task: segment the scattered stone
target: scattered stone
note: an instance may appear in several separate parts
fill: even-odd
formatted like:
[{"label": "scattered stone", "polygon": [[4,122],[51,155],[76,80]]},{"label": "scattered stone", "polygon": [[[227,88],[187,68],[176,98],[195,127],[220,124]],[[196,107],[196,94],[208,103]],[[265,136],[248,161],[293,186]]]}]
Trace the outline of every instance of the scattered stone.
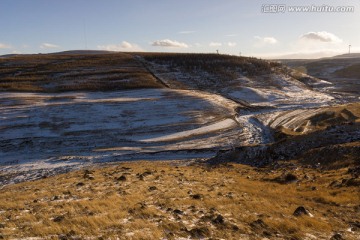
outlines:
[{"label": "scattered stone", "polygon": [[58,237],[59,240],[67,240],[70,239],[66,236],[68,235],[63,234],[59,234]]},{"label": "scattered stone", "polygon": [[57,196],[53,196],[51,199],[51,201],[55,201],[60,199],[60,197],[56,195]]},{"label": "scattered stone", "polygon": [[210,236],[210,230],[206,227],[197,227],[199,228],[194,228],[187,232],[191,233],[190,234],[192,238],[199,239],[205,238],[209,236]]},{"label": "scattered stone", "polygon": [[175,214],[182,215],[183,213],[184,212],[178,209],[176,209],[172,212]]},{"label": "scattered stone", "polygon": [[0,228],[5,228],[5,224],[1,223],[0,224]]},{"label": "scattered stone", "polygon": [[218,216],[212,220],[212,223],[215,224],[224,224],[225,222],[223,216],[219,214],[220,215],[216,215]]},{"label": "scattered stone", "polygon": [[350,187],[356,187],[360,186],[360,178],[353,178],[349,179],[344,179],[342,184],[345,186]]},{"label": "scattered stone", "polygon": [[350,224],[350,227],[351,231],[360,231],[360,222],[358,221],[354,221],[356,222],[352,222],[348,223]]},{"label": "scattered stone", "polygon": [[82,238],[76,237],[75,236],[76,233],[72,230],[70,232],[66,234],[62,234],[58,235],[58,239],[61,240],[67,240],[71,239],[74,240],[78,240],[79,238],[79,240]]},{"label": "scattered stone", "polygon": [[203,197],[203,195],[199,194],[198,194],[191,195],[192,198],[196,200],[201,200]]},{"label": "scattered stone", "polygon": [[86,179],[90,180],[94,180],[93,172],[89,170],[85,170],[84,173],[83,178]]},{"label": "scattered stone", "polygon": [[305,208],[306,207],[301,206],[299,207],[294,211],[293,215],[297,217],[299,216],[306,215],[312,217],[314,216]]},{"label": "scattered stone", "polygon": [[251,223],[250,222],[250,226],[252,229],[259,230],[260,230],[268,228],[268,226],[263,220],[259,219],[255,221]]},{"label": "scattered stone", "polygon": [[273,181],[277,182],[278,183],[285,184],[296,183],[298,180],[297,176],[291,173],[287,173],[287,174],[280,176],[277,177],[272,180]]},{"label": "scattered stone", "polygon": [[331,182],[329,186],[332,187],[341,187],[342,183],[340,181],[336,180],[335,180]]},{"label": "scattered stone", "polygon": [[329,239],[332,240],[343,240],[344,239],[342,235],[343,234],[337,233],[336,233]]},{"label": "scattered stone", "polygon": [[232,226],[232,230],[235,231],[239,231],[240,229],[238,226],[233,224]]},{"label": "scattered stone", "polygon": [[285,175],[284,180],[285,183],[294,183],[298,181],[298,180],[297,176],[291,173],[289,173]]},{"label": "scattered stone", "polygon": [[226,194],[227,199],[228,198],[233,199],[233,194],[234,193],[230,192]]},{"label": "scattered stone", "polygon": [[157,190],[157,187],[153,186],[150,186],[148,190],[150,191],[154,191]]},{"label": "scattered stone", "polygon": [[140,174],[138,172],[137,176],[140,180],[144,180],[145,177],[152,174],[152,172],[150,171],[146,171]]},{"label": "scattered stone", "polygon": [[122,181],[123,182],[127,180],[125,176],[123,175],[119,177],[118,176],[117,181]]},{"label": "scattered stone", "polygon": [[354,178],[360,178],[360,166],[356,166],[358,167],[349,168],[348,170],[348,174],[349,174]]},{"label": "scattered stone", "polygon": [[124,167],[119,168],[124,171],[128,171],[132,169],[128,167],[126,167],[122,166]]},{"label": "scattered stone", "polygon": [[65,217],[63,216],[58,216],[54,218],[53,221],[55,222],[59,222],[63,221]]},{"label": "scattered stone", "polygon": [[82,182],[80,182],[76,184],[76,187],[80,187],[86,185]]}]

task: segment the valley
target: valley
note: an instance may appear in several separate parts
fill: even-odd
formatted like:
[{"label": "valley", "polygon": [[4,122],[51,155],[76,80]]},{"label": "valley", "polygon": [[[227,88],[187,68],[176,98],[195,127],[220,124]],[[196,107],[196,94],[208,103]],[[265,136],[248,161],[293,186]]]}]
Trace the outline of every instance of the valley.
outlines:
[{"label": "valley", "polygon": [[[122,234],[125,239],[189,239],[209,239],[213,236],[232,239],[257,239],[266,237],[280,239],[328,239],[338,233],[350,239],[359,239],[358,217],[360,146],[360,78],[356,69],[359,58],[344,59],[336,57],[330,59],[269,61],[254,58],[212,54],[83,52],[76,51],[41,55],[15,55],[0,58],[0,227],[5,237],[14,236],[18,239],[27,236],[68,239],[95,236],[107,238]],[[292,212],[302,203],[316,216],[295,217]],[[90,233],[80,227],[82,221],[95,226]],[[269,199],[276,203],[274,209],[261,207]],[[42,212],[34,219],[33,215],[41,205],[51,213]],[[109,209],[122,202],[129,204],[111,213]],[[148,233],[143,236],[139,227],[147,229]],[[236,206],[242,205],[246,210],[240,212]],[[294,180],[285,180],[291,175]]]}]

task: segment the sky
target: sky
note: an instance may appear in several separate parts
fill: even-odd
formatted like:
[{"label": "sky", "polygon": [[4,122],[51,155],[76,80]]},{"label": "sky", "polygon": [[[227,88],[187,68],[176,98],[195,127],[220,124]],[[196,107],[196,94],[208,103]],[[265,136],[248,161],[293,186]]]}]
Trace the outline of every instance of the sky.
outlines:
[{"label": "sky", "polygon": [[[0,55],[16,53],[46,53],[70,50],[85,50],[136,51],[159,52],[218,53],[266,58],[315,58],[331,56],[348,52],[350,47],[350,52],[360,52],[360,0],[354,0],[240,0],[95,0],[0,0]],[[333,7],[338,11],[328,10]],[[350,7],[348,11],[345,7]]]}]

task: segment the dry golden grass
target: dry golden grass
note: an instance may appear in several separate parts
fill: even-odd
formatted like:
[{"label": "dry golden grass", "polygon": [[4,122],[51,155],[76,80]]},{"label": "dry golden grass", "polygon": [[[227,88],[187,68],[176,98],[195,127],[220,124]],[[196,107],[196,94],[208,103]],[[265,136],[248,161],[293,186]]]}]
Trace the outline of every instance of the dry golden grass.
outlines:
[{"label": "dry golden grass", "polygon": [[22,91],[45,92],[55,92],[83,90],[92,90],[97,91],[142,88],[161,88],[163,86],[148,70],[131,55],[124,53],[112,53],[110,54],[89,54],[91,55],[67,54],[33,55],[19,55],[4,59],[0,59],[0,91]]},{"label": "dry golden grass", "polygon": [[[115,164],[107,167],[78,171],[30,182],[7,186],[0,190],[0,235],[4,238],[38,237],[45,238],[84,238],[89,237],[106,239],[117,237],[121,239],[168,239],[185,238],[260,239],[264,237],[280,239],[303,239],[310,234],[320,239],[328,239],[336,232],[342,232],[349,239],[358,239],[360,235],[359,229],[354,228],[352,232],[347,232],[353,222],[359,221],[360,201],[359,186],[348,186],[340,183],[351,177],[345,168],[334,171],[320,171],[312,169],[257,169],[242,165],[234,164],[211,168],[203,165],[181,166],[179,162],[137,162]],[[281,176],[290,171],[300,180],[296,183],[282,184],[275,181]],[[296,217],[292,215],[297,206],[305,206],[314,216]]]},{"label": "dry golden grass", "polygon": [[330,127],[340,125],[352,124],[360,122],[360,103],[348,103],[350,104],[341,105],[326,107],[321,108],[321,111],[314,115],[307,118],[302,119],[302,124],[296,126],[296,129],[292,128],[287,128],[282,126],[277,129],[278,132],[286,135],[293,136],[301,135],[306,134],[317,131],[324,130]]},{"label": "dry golden grass", "polygon": [[351,78],[358,79],[360,78],[360,64],[354,64],[352,65],[347,67],[336,71],[334,72],[337,77]]}]

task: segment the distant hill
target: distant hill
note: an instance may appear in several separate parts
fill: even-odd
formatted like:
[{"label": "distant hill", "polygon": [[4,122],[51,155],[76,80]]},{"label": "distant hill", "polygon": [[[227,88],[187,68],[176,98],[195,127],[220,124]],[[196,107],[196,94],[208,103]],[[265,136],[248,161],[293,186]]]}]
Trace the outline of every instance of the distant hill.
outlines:
[{"label": "distant hill", "polygon": [[65,54],[76,55],[80,55],[97,54],[105,54],[116,53],[112,51],[98,50],[70,50],[68,51],[64,51],[60,52],[50,53],[51,54]]},{"label": "distant hill", "polygon": [[350,54],[346,54],[338,55],[331,58],[360,58],[360,53],[351,53]]}]

